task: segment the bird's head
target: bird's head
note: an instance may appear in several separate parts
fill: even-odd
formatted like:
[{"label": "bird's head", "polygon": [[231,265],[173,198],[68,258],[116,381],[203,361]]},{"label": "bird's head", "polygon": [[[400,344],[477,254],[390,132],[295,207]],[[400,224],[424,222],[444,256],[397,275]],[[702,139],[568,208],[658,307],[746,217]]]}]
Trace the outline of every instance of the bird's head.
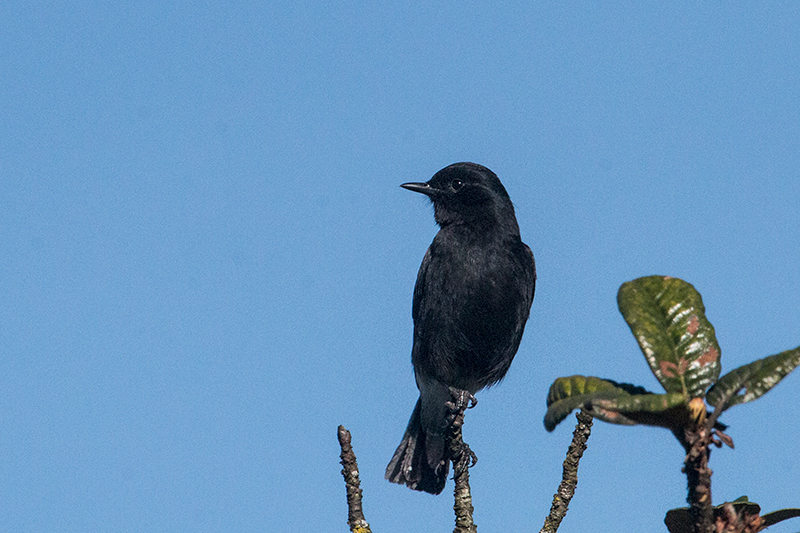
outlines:
[{"label": "bird's head", "polygon": [[464,162],[453,164],[439,171],[427,182],[418,182],[404,183],[400,187],[427,195],[434,204],[436,222],[441,226],[456,223],[469,223],[473,222],[483,224],[499,223],[505,225],[510,224],[516,227],[516,221],[511,201],[504,187],[496,175],[486,167],[473,163]]}]

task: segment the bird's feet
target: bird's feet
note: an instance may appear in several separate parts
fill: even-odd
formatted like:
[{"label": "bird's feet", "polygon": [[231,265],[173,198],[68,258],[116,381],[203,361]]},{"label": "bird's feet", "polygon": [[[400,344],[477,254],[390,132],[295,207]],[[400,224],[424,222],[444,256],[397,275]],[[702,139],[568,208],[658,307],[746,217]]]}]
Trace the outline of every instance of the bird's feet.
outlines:
[{"label": "bird's feet", "polygon": [[454,387],[448,387],[451,395],[451,401],[446,402],[446,405],[450,411],[451,423],[459,414],[463,414],[466,409],[474,408],[477,404],[477,399],[473,394],[466,390],[458,389]]},{"label": "bird's feet", "polygon": [[454,477],[457,477],[461,475],[476,464],[478,460],[477,455],[470,449],[469,445],[463,442],[463,440],[457,443],[458,449],[453,457],[454,473]]},{"label": "bird's feet", "polygon": [[450,387],[452,401],[445,402],[449,411],[448,416],[448,421],[451,433],[450,438],[450,457],[452,458],[454,469],[454,476],[458,477],[477,463],[477,456],[462,439],[461,428],[463,425],[465,409],[474,408],[477,404],[477,400],[473,394],[465,390]]}]

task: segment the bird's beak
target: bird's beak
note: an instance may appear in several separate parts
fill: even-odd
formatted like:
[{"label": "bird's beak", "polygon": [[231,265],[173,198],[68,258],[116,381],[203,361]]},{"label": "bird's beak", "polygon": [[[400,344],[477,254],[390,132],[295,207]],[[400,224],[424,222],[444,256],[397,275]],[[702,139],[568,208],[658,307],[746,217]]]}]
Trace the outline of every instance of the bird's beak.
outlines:
[{"label": "bird's beak", "polygon": [[401,185],[401,187],[411,191],[421,193],[431,197],[436,194],[438,190],[432,187],[428,183],[418,182],[409,182]]}]

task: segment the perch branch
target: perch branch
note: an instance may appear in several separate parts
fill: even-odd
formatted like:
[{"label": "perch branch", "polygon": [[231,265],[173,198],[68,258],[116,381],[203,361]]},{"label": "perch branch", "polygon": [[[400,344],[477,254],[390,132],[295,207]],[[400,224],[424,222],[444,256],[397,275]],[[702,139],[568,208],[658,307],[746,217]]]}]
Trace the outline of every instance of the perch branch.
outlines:
[{"label": "perch branch", "polygon": [[455,486],[454,493],[454,509],[456,517],[456,522],[454,533],[477,533],[477,527],[473,520],[472,514],[474,509],[472,503],[471,492],[469,482],[469,468],[475,464],[477,458],[467,444],[463,442],[462,431],[465,409],[474,406],[475,398],[467,392],[454,389],[451,392],[454,399],[453,403],[448,404],[451,409],[453,418],[450,424],[448,449],[453,465]]},{"label": "perch branch", "polygon": [[364,516],[362,506],[362,491],[360,487],[359,472],[356,458],[351,445],[351,436],[350,432],[340,425],[338,428],[338,438],[341,449],[341,463],[343,467],[341,472],[345,480],[346,486],[348,509],[348,524],[352,533],[371,533],[371,529]]},{"label": "perch branch", "polygon": [[587,441],[591,433],[592,421],[592,416],[582,410],[576,415],[578,421],[563,466],[562,480],[554,497],[550,512],[544,523],[540,533],[555,533],[566,514],[577,485],[577,472],[580,459],[587,446]]}]

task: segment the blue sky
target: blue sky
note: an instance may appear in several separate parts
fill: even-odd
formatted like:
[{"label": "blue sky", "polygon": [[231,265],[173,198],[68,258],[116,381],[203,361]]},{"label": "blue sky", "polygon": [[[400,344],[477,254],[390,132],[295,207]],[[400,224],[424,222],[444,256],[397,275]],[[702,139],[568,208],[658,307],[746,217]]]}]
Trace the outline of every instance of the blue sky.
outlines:
[{"label": "blue sky", "polygon": [[[800,345],[800,6],[793,2],[578,3],[574,2],[363,3],[265,2],[34,2],[4,3],[0,26],[0,529],[14,531],[346,531],[345,492],[338,465],[337,424],[350,428],[361,468],[365,512],[375,531],[448,531],[453,527],[451,485],[436,498],[384,482],[384,468],[399,441],[417,395],[411,370],[411,298],[417,270],[436,228],[426,199],[397,187],[405,181],[423,181],[453,161],[477,161],[498,173],[515,203],[523,237],[536,255],[539,279],[531,316],[516,360],[503,384],[482,393],[466,420],[465,439],[481,458],[471,476],[479,529],[538,530],[549,508],[573,425],[571,418],[550,435],[542,426],[547,389],[555,377],[585,373],[659,389],[616,306],[616,289],[625,281],[654,273],[682,277],[700,290],[722,349],[722,371]],[[560,531],[662,531],[665,511],[684,504],[683,450],[666,430],[597,424],[582,463],[578,491]],[[799,505],[800,375],[791,375],[764,398],[724,413],[737,449],[712,452],[713,492],[716,503],[745,494],[768,510]],[[791,521],[774,531],[797,531]]]}]

